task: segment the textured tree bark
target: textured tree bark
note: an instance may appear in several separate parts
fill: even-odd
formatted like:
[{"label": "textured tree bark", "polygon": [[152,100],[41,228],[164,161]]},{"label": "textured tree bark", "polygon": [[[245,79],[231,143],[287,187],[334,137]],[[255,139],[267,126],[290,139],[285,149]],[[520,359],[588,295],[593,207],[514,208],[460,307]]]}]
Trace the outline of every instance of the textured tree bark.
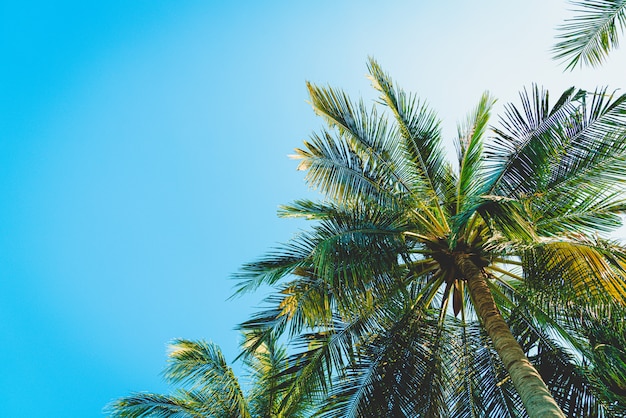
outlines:
[{"label": "textured tree bark", "polygon": [[553,417],[566,418],[556,403],[549,390],[537,371],[525,355],[521,347],[512,334],[509,327],[498,310],[492,295],[481,270],[465,256],[459,255],[455,260],[458,267],[464,275],[477,312],[487,333],[491,339],[498,354],[508,372],[513,383],[525,407],[530,418],[544,418]]}]

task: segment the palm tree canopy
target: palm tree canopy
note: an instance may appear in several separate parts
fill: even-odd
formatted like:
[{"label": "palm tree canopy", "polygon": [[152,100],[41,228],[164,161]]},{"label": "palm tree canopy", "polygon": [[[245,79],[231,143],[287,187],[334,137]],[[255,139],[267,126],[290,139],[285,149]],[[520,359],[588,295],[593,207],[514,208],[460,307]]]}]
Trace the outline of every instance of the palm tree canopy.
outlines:
[{"label": "palm tree canopy", "polygon": [[[458,131],[456,161],[446,161],[439,120],[424,102],[398,88],[373,59],[368,64],[373,86],[381,95],[376,107],[368,108],[362,101],[354,103],[340,90],[308,84],[312,106],[328,127],[313,135],[295,155],[310,187],[322,193],[323,201],[300,200],[281,208],[281,216],[315,220],[314,227],[258,261],[246,265],[238,275],[240,293],[268,283],[278,289],[267,301],[270,306],[242,325],[243,329],[275,334],[286,333],[295,338],[296,353],[283,386],[296,394],[314,387],[330,393],[321,416],[523,416],[529,407],[511,367],[532,360],[562,411],[569,416],[609,416],[596,397],[580,359],[584,354],[585,337],[572,324],[575,307],[623,304],[626,300],[626,249],[605,235],[619,226],[625,206],[626,156],[626,96],[613,97],[606,89],[590,92],[570,88],[552,103],[547,92],[535,87],[521,92],[521,107],[507,105],[499,127],[489,129],[489,119],[494,100],[486,93]],[[500,343],[502,333],[516,336],[516,361],[508,360],[510,342]],[[489,309],[495,319],[484,316]]]},{"label": "palm tree canopy", "polygon": [[311,398],[292,396],[287,403],[277,387],[277,380],[272,378],[287,366],[285,349],[277,345],[276,341],[271,338],[255,339],[256,346],[244,359],[244,363],[250,371],[251,387],[249,394],[245,395],[239,381],[217,345],[202,340],[194,341],[180,339],[172,342],[164,375],[168,382],[182,387],[171,394],[135,393],[112,402],[106,409],[112,417],[129,418],[155,417],[204,418],[259,418],[263,417],[282,418],[292,417],[297,418],[307,416],[311,403]]},{"label": "palm tree canopy", "polygon": [[573,69],[578,65],[582,66],[587,65],[594,67],[605,61],[610,51],[618,47],[619,38],[626,27],[626,0],[584,0],[571,2],[575,7],[575,16],[567,21],[558,28],[561,33],[557,36],[558,42],[553,48],[554,58],[558,60],[563,60],[566,64],[566,69]]}]

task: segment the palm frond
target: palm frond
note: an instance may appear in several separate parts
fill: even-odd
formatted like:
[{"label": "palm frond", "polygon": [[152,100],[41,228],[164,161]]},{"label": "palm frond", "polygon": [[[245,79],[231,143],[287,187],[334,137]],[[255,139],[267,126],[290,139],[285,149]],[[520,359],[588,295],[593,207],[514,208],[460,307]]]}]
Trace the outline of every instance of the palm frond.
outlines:
[{"label": "palm frond", "polygon": [[316,202],[309,200],[297,200],[291,204],[279,206],[278,216],[286,218],[302,218],[308,220],[318,220],[327,219],[340,210],[338,207],[331,202]]},{"label": "palm frond", "polygon": [[487,177],[483,194],[516,197],[525,194],[532,194],[546,179],[549,174],[550,158],[559,151],[560,143],[554,140],[556,133],[563,125],[567,125],[577,113],[578,102],[585,93],[571,88],[564,92],[554,106],[550,109],[548,92],[540,90],[535,84],[530,92],[524,90],[520,95],[522,106],[521,110],[511,104],[506,107],[505,114],[501,120],[502,128],[494,129],[496,136],[493,140],[485,145],[485,158],[490,162],[487,168]]},{"label": "palm frond", "polygon": [[571,304],[626,303],[626,271],[624,267],[624,250],[620,249],[618,245],[598,238],[595,242],[582,236],[578,236],[574,239],[556,239],[548,241],[527,251],[522,258],[524,265],[525,281],[528,286],[546,297],[562,303]]},{"label": "palm frond", "polygon": [[266,336],[287,334],[290,338],[296,336],[305,329],[331,326],[333,321],[332,312],[336,310],[336,303],[332,294],[332,290],[324,280],[309,278],[311,279],[302,278],[287,283],[279,288],[277,293],[270,295],[264,300],[268,307],[255,314],[248,320],[239,325],[239,328],[245,332],[256,331],[263,331],[263,335],[259,335],[255,345],[250,342],[244,347],[244,351],[256,350],[257,346],[261,344]]},{"label": "palm frond", "polygon": [[[344,279],[363,286],[365,281],[381,272],[386,272],[397,263],[399,254],[407,254],[407,249],[403,232],[407,229],[404,213],[373,205],[357,203],[351,205],[333,206],[317,206],[316,210],[325,210],[324,214],[317,212],[314,216],[324,218],[309,232],[303,232],[282,248],[258,261],[244,265],[234,278],[240,281],[237,293],[253,290],[262,284],[272,284],[289,274],[293,274],[297,269],[311,270],[320,277],[328,278],[339,287]],[[364,258],[363,253],[369,253],[374,247],[378,251]],[[300,215],[308,208],[301,206],[296,209]]]},{"label": "palm frond", "polygon": [[604,401],[607,410],[616,417],[620,417],[626,415],[626,351],[615,346],[603,344],[599,344],[594,347],[593,357],[591,361],[593,365],[590,380],[595,386],[599,397]]},{"label": "palm frond", "polygon": [[552,191],[549,198],[533,199],[529,202],[533,207],[534,223],[539,234],[545,236],[556,236],[566,234],[570,231],[578,231],[583,234],[606,233],[612,232],[622,226],[622,219],[620,215],[626,211],[626,198],[620,193],[606,193],[606,191],[599,191],[594,194],[572,193],[557,193]]},{"label": "palm frond", "polygon": [[[253,331],[245,334],[244,348],[251,344],[256,345],[255,349],[244,356],[244,363],[249,372],[249,377],[254,383],[248,395],[248,402],[253,416],[259,417],[266,416],[278,417],[283,416],[288,417],[297,416],[296,411],[304,412],[311,403],[301,397],[292,400],[291,404],[298,407],[293,408],[290,415],[285,415],[285,408],[280,408],[283,401],[283,394],[278,388],[282,382],[277,376],[288,366],[286,362],[287,352],[285,348],[278,345],[277,337],[273,334],[258,333]],[[257,344],[256,338],[262,338],[262,344]]]},{"label": "palm frond", "polygon": [[624,348],[626,344],[626,307],[615,304],[609,306],[593,307],[585,306],[578,310],[577,315],[572,315],[572,328],[588,341],[589,346],[587,367],[589,379],[594,386],[597,395],[604,403],[608,411],[618,417],[624,416],[626,412],[626,352]]},{"label": "palm frond", "polygon": [[361,351],[336,384],[330,395],[329,402],[321,411],[320,415],[326,417],[403,416],[445,416],[447,409],[445,393],[448,377],[444,359],[447,352],[444,341],[449,341],[434,315],[426,316],[418,311],[409,310],[393,321],[389,328],[383,328],[368,345],[364,346]]},{"label": "palm frond", "polygon": [[353,288],[348,295],[343,287],[334,287],[329,280],[318,276],[311,270],[297,269],[294,279],[278,287],[277,292],[267,297],[265,301],[267,308],[253,315],[251,319],[240,324],[239,328],[247,333],[253,333],[257,336],[254,341],[250,340],[243,346],[244,352],[252,353],[262,344],[265,338],[286,333],[290,339],[308,330],[317,329],[332,329],[335,319],[332,313],[340,313],[345,320],[354,321],[357,328],[359,321],[366,321],[377,309],[400,295],[405,294],[411,285],[420,284],[413,289],[415,300],[420,302],[422,306],[428,306],[442,283],[442,279],[437,277],[437,267],[431,259],[424,259],[419,261],[413,261],[406,267],[406,273],[398,278],[385,273],[368,280],[368,286]]},{"label": "palm frond", "polygon": [[233,296],[252,291],[264,284],[272,285],[282,278],[299,270],[305,270],[311,265],[311,256],[315,247],[315,240],[308,234],[301,234],[300,236],[269,254],[254,262],[244,264],[239,271],[231,277],[237,282]]},{"label": "palm frond", "polygon": [[394,116],[399,130],[404,140],[403,144],[404,158],[405,162],[410,164],[408,172],[412,177],[410,192],[423,192],[424,197],[428,195],[433,207],[438,208],[439,221],[446,222],[441,204],[444,199],[446,189],[445,180],[447,168],[444,157],[439,121],[435,114],[424,104],[400,88],[394,86],[392,79],[386,74],[374,59],[369,59],[368,67],[374,88],[381,92],[381,101],[390,109]]},{"label": "palm frond", "polygon": [[611,231],[622,223],[618,216],[624,209],[624,190],[619,185],[625,180],[626,166],[626,95],[615,98],[604,89],[591,93],[580,92],[576,94],[572,90],[561,98],[562,105],[557,105],[549,112],[547,93],[541,93],[535,88],[532,106],[528,93],[523,99],[524,115],[513,107],[509,108],[506,133],[502,130],[496,130],[498,137],[488,148],[498,146],[496,153],[490,151],[495,161],[491,167],[491,185],[488,192],[515,198],[523,205],[524,218],[528,219],[539,233],[551,235],[574,229],[584,232]]},{"label": "palm frond", "polygon": [[[389,199],[402,192],[406,194],[408,186],[402,176],[402,160],[397,136],[388,130],[385,118],[379,117],[375,107],[368,111],[362,101],[357,105],[352,104],[345,93],[329,88],[320,88],[309,83],[308,86],[312,104],[316,112],[323,117],[331,128],[336,128],[337,137],[332,136],[328,131],[321,136],[314,135],[311,142],[305,142],[306,150],[296,149],[296,157],[302,159],[299,170],[307,170],[306,178],[310,185],[333,197],[340,199],[366,196],[370,199],[376,196],[385,199]],[[370,182],[370,187],[365,187],[366,182]]]},{"label": "palm frond", "polygon": [[489,338],[476,321],[466,322],[457,323],[453,362],[457,378],[451,392],[450,404],[452,405],[450,416],[455,418],[478,417],[515,417],[524,416],[524,409],[520,399],[516,393],[511,381]]},{"label": "palm frond", "polygon": [[[314,391],[326,392],[330,388],[329,383],[333,376],[345,376],[348,371],[344,368],[353,362],[359,347],[367,346],[373,336],[392,325],[388,316],[396,312],[398,304],[404,306],[406,298],[410,298],[413,309],[423,309],[430,306],[442,281],[425,280],[422,286],[414,287],[411,292],[406,293],[408,280],[403,282],[395,280],[395,288],[381,293],[380,289],[372,290],[377,296],[370,302],[344,312],[346,316],[342,319],[335,315],[333,325],[323,324],[311,324],[312,332],[301,332],[296,340],[295,348],[301,348],[288,359],[290,366],[279,375],[282,379],[281,389],[287,390],[285,400],[303,393]],[[429,275],[427,271],[416,267],[412,273],[417,275]]]},{"label": "palm frond", "polygon": [[457,184],[456,213],[461,212],[463,207],[467,204],[467,199],[474,197],[482,184],[484,180],[482,171],[483,167],[483,137],[488,127],[488,123],[491,109],[495,101],[488,93],[484,93],[474,111],[468,118],[467,123],[463,126],[459,126],[458,145],[459,173]]},{"label": "palm frond", "polygon": [[572,191],[583,187],[587,190],[615,189],[616,183],[624,181],[624,160],[626,156],[626,147],[624,139],[626,135],[626,95],[615,96],[603,88],[592,92],[580,93],[578,109],[553,133],[558,137],[556,152],[550,156],[550,176],[541,191],[544,192],[556,189]]},{"label": "palm frond", "polygon": [[340,132],[337,139],[328,132],[324,132],[320,135],[312,134],[310,140],[304,142],[305,149],[296,149],[294,157],[301,160],[298,169],[307,171],[305,177],[312,189],[317,189],[332,199],[342,200],[349,199],[356,199],[360,196],[378,200],[382,202],[392,202],[398,199],[398,190],[402,188],[397,181],[390,180],[388,175],[379,172],[386,170],[384,162],[373,161],[369,156],[358,154],[346,139],[347,134]]},{"label": "palm frond", "polygon": [[167,380],[174,384],[179,383],[190,386],[193,391],[201,389],[206,392],[210,392],[216,400],[230,408],[229,412],[240,417],[250,417],[250,412],[244,395],[239,384],[238,380],[233,371],[228,365],[221,351],[217,345],[202,340],[196,341],[178,339],[171,344],[171,350],[168,357],[168,365],[164,373]]},{"label": "palm frond", "polygon": [[599,65],[606,59],[610,51],[618,46],[620,33],[626,28],[626,0],[585,0],[571,2],[576,8],[574,17],[565,21],[558,29],[561,33],[557,37],[558,42],[553,48],[554,59],[566,61],[566,69],[572,70],[578,65],[582,66],[587,65],[594,67]]},{"label": "palm frond", "polygon": [[346,323],[335,317],[335,323],[331,328],[302,334],[298,337],[295,346],[301,350],[288,358],[289,366],[279,374],[282,383],[280,389],[285,391],[285,402],[291,398],[312,391],[324,393],[328,392],[332,375],[343,368],[343,364],[348,363],[354,352],[354,345],[356,337],[363,329],[369,326],[370,318],[361,318],[351,323]]},{"label": "palm frond", "polygon": [[120,418],[146,418],[150,417],[157,418],[201,418],[205,416],[202,413],[202,405],[194,402],[186,396],[163,395],[148,393],[134,393],[130,395],[119,399],[106,406],[105,410],[111,417]]}]

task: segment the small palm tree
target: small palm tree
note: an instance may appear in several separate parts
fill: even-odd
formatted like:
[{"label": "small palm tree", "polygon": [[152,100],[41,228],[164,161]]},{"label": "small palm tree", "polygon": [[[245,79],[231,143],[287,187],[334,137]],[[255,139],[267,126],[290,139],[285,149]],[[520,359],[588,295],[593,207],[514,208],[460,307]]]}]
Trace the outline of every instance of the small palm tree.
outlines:
[{"label": "small palm tree", "polygon": [[244,363],[250,371],[251,387],[249,394],[245,395],[240,383],[233,371],[227,364],[219,347],[212,343],[203,341],[175,340],[171,345],[168,364],[164,374],[168,382],[183,387],[168,395],[145,393],[136,393],[113,402],[106,408],[112,417],[129,418],[152,417],[227,418],[298,418],[307,416],[311,404],[310,397],[301,396],[296,400],[294,396],[286,403],[277,386],[280,381],[273,377],[285,368],[286,352],[271,338],[266,338],[262,341],[257,340],[254,348],[244,359]]},{"label": "small palm tree", "polygon": [[494,128],[487,142],[492,98],[486,93],[459,132],[457,142],[458,158],[453,164],[445,161],[438,119],[428,107],[396,86],[373,59],[368,63],[372,82],[389,114],[353,102],[339,90],[308,85],[313,107],[329,127],[314,135],[296,155],[311,187],[323,193],[323,202],[303,200],[282,208],[281,215],[317,221],[312,231],[300,233],[290,243],[242,269],[239,292],[251,290],[264,283],[277,286],[279,292],[269,298],[269,308],[242,325],[243,329],[294,335],[302,351],[293,356],[294,366],[284,373],[283,386],[297,394],[314,387],[330,393],[320,413],[324,416],[349,417],[528,416],[535,417],[610,416],[595,396],[583,366],[585,335],[575,326],[580,308],[624,303],[626,299],[626,248],[599,235],[619,227],[626,204],[623,185],[626,180],[626,96],[614,97],[602,90],[592,93],[569,88],[550,106],[548,93],[537,88],[521,93],[522,107],[508,106],[500,128]]},{"label": "small palm tree", "polygon": [[579,65],[598,66],[605,60],[611,50],[618,46],[620,33],[626,29],[626,0],[582,0],[571,2],[577,7],[575,11],[576,15],[558,28],[562,33],[556,37],[560,40],[553,48],[554,59],[566,61],[566,69],[572,69]]}]

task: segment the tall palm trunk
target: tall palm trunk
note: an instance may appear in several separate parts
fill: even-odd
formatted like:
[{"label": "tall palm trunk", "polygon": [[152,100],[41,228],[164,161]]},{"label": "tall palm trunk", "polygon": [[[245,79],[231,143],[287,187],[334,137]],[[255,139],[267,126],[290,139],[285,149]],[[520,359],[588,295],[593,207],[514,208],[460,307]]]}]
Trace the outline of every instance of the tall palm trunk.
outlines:
[{"label": "tall palm trunk", "polygon": [[549,390],[537,371],[529,361],[519,344],[513,336],[510,329],[497,308],[494,300],[483,273],[477,266],[464,255],[458,255],[455,261],[465,278],[478,315],[509,375],[525,407],[530,418],[542,418],[553,417],[566,418],[556,403]]}]

